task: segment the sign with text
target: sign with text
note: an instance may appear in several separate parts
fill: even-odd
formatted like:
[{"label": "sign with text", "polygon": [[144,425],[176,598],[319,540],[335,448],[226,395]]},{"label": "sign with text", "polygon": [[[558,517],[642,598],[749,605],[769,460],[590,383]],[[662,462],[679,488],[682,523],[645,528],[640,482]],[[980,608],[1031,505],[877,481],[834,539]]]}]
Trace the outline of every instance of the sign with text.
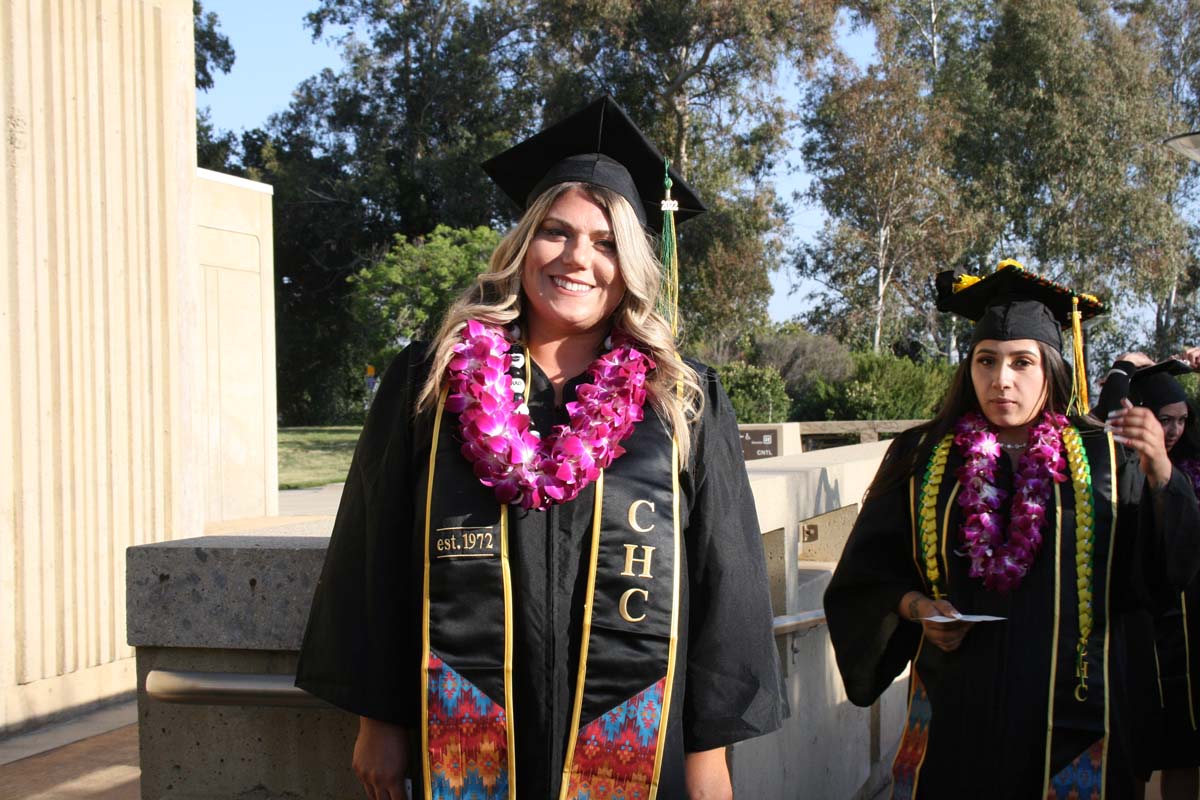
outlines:
[{"label": "sign with text", "polygon": [[744,459],[747,461],[778,456],[780,454],[779,447],[781,432],[779,428],[741,429],[740,434]]}]

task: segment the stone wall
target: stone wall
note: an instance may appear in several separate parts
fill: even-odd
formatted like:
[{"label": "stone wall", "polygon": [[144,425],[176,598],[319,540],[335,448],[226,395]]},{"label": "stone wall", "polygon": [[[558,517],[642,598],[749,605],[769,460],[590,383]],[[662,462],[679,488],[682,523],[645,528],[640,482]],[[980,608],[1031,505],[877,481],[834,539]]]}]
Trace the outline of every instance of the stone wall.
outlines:
[{"label": "stone wall", "polygon": [[131,545],[202,532],[204,492],[198,445],[202,414],[199,279],[194,260],[191,190],[196,168],[192,10],[189,0],[45,0],[0,3],[0,108],[4,137],[0,153],[0,317],[5,323],[5,355],[0,364],[0,643],[0,733],[134,689],[133,651],[124,643],[124,549]]},{"label": "stone wall", "polygon": [[188,0],[0,1],[0,109],[5,135],[0,154],[0,317],[6,325],[0,369],[0,650],[0,735],[132,693],[137,683],[131,649],[125,644],[125,548],[133,545],[201,534],[206,523],[277,512],[271,187],[196,169],[192,5]]}]

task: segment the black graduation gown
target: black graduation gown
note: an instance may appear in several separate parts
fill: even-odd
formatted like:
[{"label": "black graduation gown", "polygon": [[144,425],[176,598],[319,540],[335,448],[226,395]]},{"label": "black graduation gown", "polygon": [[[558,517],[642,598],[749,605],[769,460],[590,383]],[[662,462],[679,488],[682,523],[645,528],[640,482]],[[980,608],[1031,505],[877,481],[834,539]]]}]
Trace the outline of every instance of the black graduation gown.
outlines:
[{"label": "black graduation gown", "polygon": [[[1055,623],[1056,529],[1053,505],[1048,514],[1041,551],[1021,585],[1007,597],[985,589],[979,579],[968,577],[969,560],[954,554],[955,538],[946,547],[949,574],[943,578],[948,597],[960,612],[1004,616],[1007,621],[976,624],[953,654],[922,643],[922,626],[900,619],[897,605],[908,590],[929,593],[915,557],[908,483],[888,491],[867,496],[825,596],[825,606],[838,664],[851,702],[865,706],[873,702],[913,658],[932,705],[927,748],[916,788],[920,798],[954,797],[969,792],[975,798],[1040,798],[1045,772],[1050,668]],[[1111,671],[1108,798],[1122,798],[1132,784],[1126,747],[1126,701],[1120,694],[1125,611],[1144,602],[1144,583],[1183,583],[1195,571],[1196,551],[1177,534],[1197,519],[1197,512],[1181,473],[1175,472],[1170,483],[1139,510],[1135,498],[1120,497],[1110,596],[1113,645],[1108,649]],[[1051,759],[1052,775],[1072,762],[1090,743],[1056,737]],[[1074,504],[1069,482],[1062,484],[1064,559],[1074,552]],[[952,447],[939,497],[938,514],[942,520],[961,458]],[[889,459],[918,446],[921,434],[912,430],[898,438],[887,455]],[[1012,471],[1007,458],[1001,460],[997,484],[1011,488]],[[956,537],[961,523],[961,508],[953,502],[947,528]],[[1118,473],[1118,495],[1129,493],[1126,477]],[[1102,690],[1093,676],[1092,692]]]},{"label": "black graduation gown", "polygon": [[[414,415],[414,403],[427,374],[424,347],[415,344],[400,354],[386,372],[359,441],[343,493],[301,652],[296,685],[350,712],[419,729],[421,715],[420,687],[423,514],[432,414]],[[777,729],[786,715],[760,533],[732,408],[713,370],[698,366],[705,394],[705,412],[693,435],[694,466],[680,477],[683,549],[680,632],[674,694],[667,732],[659,792],[661,798],[684,797],[683,753],[716,748]],[[557,797],[568,738],[581,634],[594,489],[590,485],[574,501],[539,512],[510,507],[509,516],[514,608],[514,724],[518,797]],[[545,431],[568,420],[564,408],[554,406],[553,387],[535,364],[529,403],[535,429]],[[586,374],[568,383],[563,396],[568,402]],[[416,752],[410,770],[416,785],[421,777]]]}]

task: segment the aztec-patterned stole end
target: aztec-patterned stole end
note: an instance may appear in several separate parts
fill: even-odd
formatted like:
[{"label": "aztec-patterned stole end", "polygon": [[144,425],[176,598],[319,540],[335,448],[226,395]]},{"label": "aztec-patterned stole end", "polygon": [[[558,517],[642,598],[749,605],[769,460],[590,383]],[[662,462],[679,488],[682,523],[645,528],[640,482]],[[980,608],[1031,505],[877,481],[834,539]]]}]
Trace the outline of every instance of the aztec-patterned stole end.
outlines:
[{"label": "aztec-patterned stole end", "polygon": [[927,693],[913,664],[911,674],[911,692],[905,728],[892,766],[893,782],[892,797],[896,800],[911,800],[915,795],[917,780],[927,750],[930,724],[932,716],[932,707]]},{"label": "aztec-patterned stole end", "polygon": [[1061,771],[1051,778],[1046,800],[1099,800],[1103,795],[1104,763],[1104,751],[1105,741],[1102,737]]},{"label": "aztec-patterned stole end", "polygon": [[615,800],[648,800],[651,796],[666,681],[665,677],[588,724],[579,731],[566,797],[572,800],[586,800],[600,797]]},{"label": "aztec-patterned stole end", "polygon": [[493,701],[435,654],[431,653],[429,660],[428,730],[431,795],[436,800],[457,800],[468,798],[483,800],[505,800],[509,793],[507,718],[504,708]]}]

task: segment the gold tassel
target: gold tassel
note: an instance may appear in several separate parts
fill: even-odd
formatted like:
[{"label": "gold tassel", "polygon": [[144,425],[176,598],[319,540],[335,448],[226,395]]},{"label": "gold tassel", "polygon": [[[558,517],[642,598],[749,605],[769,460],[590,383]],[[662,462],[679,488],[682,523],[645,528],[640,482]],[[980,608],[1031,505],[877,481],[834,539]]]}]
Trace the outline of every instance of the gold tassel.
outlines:
[{"label": "gold tassel", "polygon": [[1073,340],[1074,366],[1074,389],[1073,396],[1074,413],[1082,416],[1087,414],[1090,409],[1082,327],[1082,316],[1079,310],[1079,302],[1078,297],[1072,297],[1072,305],[1071,320]]}]

